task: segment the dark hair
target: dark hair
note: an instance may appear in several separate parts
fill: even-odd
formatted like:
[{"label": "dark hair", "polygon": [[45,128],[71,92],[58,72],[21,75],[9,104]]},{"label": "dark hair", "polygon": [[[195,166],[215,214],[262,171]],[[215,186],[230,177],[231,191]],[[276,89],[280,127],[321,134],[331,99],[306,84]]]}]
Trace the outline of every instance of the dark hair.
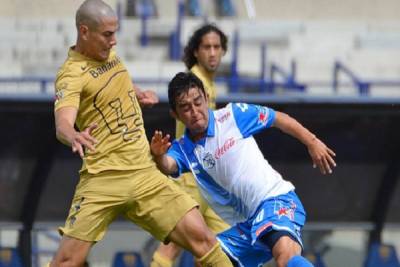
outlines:
[{"label": "dark hair", "polygon": [[201,43],[203,36],[211,32],[213,32],[217,33],[220,37],[221,44],[222,48],[226,53],[227,49],[227,36],[214,24],[205,24],[194,32],[192,36],[190,38],[187,45],[184,49],[184,54],[182,59],[188,69],[191,69],[197,62],[197,60],[194,54],[194,53],[199,47]]},{"label": "dark hair", "polygon": [[176,100],[181,94],[186,93],[192,88],[199,88],[205,97],[205,92],[204,87],[202,82],[197,76],[190,72],[178,72],[174,77],[169,83],[168,86],[168,96],[169,104],[170,108],[174,111],[176,111]]}]

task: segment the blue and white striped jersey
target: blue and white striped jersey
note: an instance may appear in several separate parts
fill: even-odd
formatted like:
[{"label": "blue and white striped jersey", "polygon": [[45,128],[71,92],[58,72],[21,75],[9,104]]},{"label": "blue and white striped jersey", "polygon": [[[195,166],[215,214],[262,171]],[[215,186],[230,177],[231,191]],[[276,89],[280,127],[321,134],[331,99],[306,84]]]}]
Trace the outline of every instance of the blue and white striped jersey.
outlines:
[{"label": "blue and white striped jersey", "polygon": [[226,221],[232,225],[247,219],[254,213],[261,202],[267,198],[287,193],[295,188],[291,183],[282,179],[281,175],[275,171],[264,157],[252,135],[270,127],[275,119],[275,110],[266,107],[242,103],[230,103],[224,108],[215,111],[209,110],[209,122],[206,136],[197,142],[192,142],[187,133],[178,140],[174,140],[167,154],[176,160],[178,167],[178,173],[173,174],[177,176],[184,172],[192,171],[203,195],[216,212]]}]

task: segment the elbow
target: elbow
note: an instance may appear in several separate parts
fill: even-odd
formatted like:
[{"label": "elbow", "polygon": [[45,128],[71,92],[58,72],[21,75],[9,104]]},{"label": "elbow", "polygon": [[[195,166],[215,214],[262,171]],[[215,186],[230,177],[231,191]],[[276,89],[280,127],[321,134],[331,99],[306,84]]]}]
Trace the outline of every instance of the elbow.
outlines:
[{"label": "elbow", "polygon": [[61,136],[59,132],[59,131],[56,130],[56,131],[55,135],[57,140],[61,142],[62,138],[61,140]]}]

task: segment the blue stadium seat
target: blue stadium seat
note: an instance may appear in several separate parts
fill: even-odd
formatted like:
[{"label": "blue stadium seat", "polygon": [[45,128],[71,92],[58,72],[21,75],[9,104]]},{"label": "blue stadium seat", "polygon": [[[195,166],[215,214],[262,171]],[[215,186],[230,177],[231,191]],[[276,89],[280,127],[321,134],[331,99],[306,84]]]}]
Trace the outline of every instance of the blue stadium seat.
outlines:
[{"label": "blue stadium seat", "polygon": [[316,252],[308,252],[306,253],[305,253],[304,257],[308,259],[314,266],[315,267],[326,267],[326,265],[323,260],[321,254]]},{"label": "blue stadium seat", "polygon": [[202,9],[199,0],[187,0],[187,8],[188,14],[189,16],[198,17],[203,15]]},{"label": "blue stadium seat", "polygon": [[370,246],[370,248],[364,266],[365,267],[400,267],[400,265],[395,249],[393,245],[388,245],[376,243],[375,243]]},{"label": "blue stadium seat", "polygon": [[217,7],[219,15],[220,16],[231,16],[231,17],[236,15],[236,13],[234,7],[234,6],[231,0],[217,0]]},{"label": "blue stadium seat", "polygon": [[1,247],[0,250],[0,267],[23,267],[23,265],[20,257],[18,251],[14,248]]},{"label": "blue stadium seat", "polygon": [[114,257],[112,267],[144,267],[140,254],[136,252],[117,252]]}]

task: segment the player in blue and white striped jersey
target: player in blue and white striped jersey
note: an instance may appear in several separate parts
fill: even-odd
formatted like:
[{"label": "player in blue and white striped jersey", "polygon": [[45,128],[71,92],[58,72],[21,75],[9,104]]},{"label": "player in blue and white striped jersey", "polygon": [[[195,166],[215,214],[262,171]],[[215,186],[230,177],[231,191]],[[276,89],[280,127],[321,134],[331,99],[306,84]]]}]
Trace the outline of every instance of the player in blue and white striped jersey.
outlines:
[{"label": "player in blue and white striped jersey", "polygon": [[224,250],[238,266],[261,266],[273,257],[279,267],[287,266],[292,267],[313,266],[310,262],[301,256],[302,247],[301,230],[305,222],[306,214],[300,201],[295,193],[293,184],[283,179],[279,173],[275,171],[264,157],[253,137],[254,134],[270,127],[276,127],[296,138],[306,145],[315,167],[318,166],[323,174],[331,173],[336,164],[333,158],[336,154],[313,134],[290,116],[267,107],[242,103],[232,103],[221,109],[214,111],[207,108],[207,100],[201,81],[191,73],[178,73],[170,83],[168,92],[171,114],[184,123],[187,129],[183,137],[170,143],[169,135],[163,136],[162,132],[156,131],[151,143],[152,154],[162,172],[178,177],[181,173],[192,171],[202,193],[213,209],[226,221],[233,226],[217,236]]}]

